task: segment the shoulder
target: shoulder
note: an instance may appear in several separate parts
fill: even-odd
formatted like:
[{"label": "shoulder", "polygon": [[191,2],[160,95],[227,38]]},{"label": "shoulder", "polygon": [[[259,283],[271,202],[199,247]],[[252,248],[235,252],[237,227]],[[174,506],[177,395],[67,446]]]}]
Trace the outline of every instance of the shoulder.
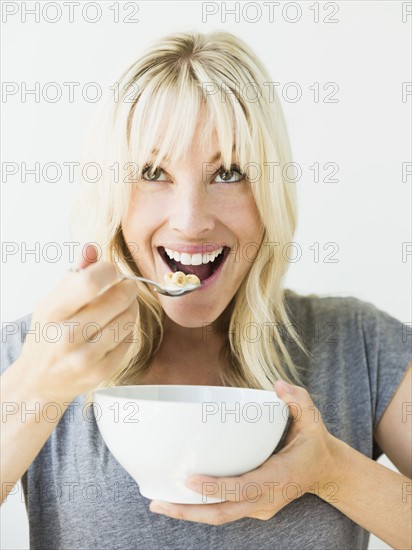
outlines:
[{"label": "shoulder", "polygon": [[[383,452],[389,452],[387,434],[395,431],[392,414],[399,415],[399,402],[407,400],[405,385],[400,386],[412,357],[412,326],[410,322],[402,322],[373,304],[353,296],[302,295],[288,290],[285,295],[290,320],[302,330],[303,343],[309,353],[307,357],[301,354],[294,342],[287,345],[301,373],[302,382],[315,402],[329,431],[365,455],[377,459]],[[377,441],[382,444],[381,449],[373,439],[373,433],[396,391],[398,396],[377,434]],[[406,454],[400,457],[393,451],[394,462],[405,468]],[[399,441],[406,441],[404,431],[398,425]],[[385,432],[387,424],[389,429]]]},{"label": "shoulder", "polygon": [[366,357],[368,364],[397,363],[404,364],[411,355],[412,323],[404,323],[371,303],[352,296],[337,296],[310,294],[306,295],[301,295],[289,290],[285,292],[286,306],[291,323],[303,340],[308,349],[322,353],[333,348],[334,353],[341,356],[353,355]]},{"label": "shoulder", "polygon": [[290,303],[292,309],[295,310],[303,311],[309,314],[325,315],[332,314],[336,314],[353,316],[361,314],[365,317],[374,315],[377,310],[376,306],[369,302],[365,301],[353,296],[322,294],[299,294],[289,289],[285,289],[285,297],[288,304]]},{"label": "shoulder", "polygon": [[285,293],[286,303],[292,318],[306,322],[311,320],[321,322],[335,321],[339,323],[339,328],[357,330],[361,329],[366,334],[376,332],[382,324],[392,324],[399,327],[402,323],[370,302],[362,300],[353,296],[322,295],[314,294],[302,295],[288,289]]},{"label": "shoulder", "polygon": [[1,333],[1,374],[13,363],[14,363],[21,353],[27,332],[30,328],[32,315],[31,313],[10,322],[2,322]]}]

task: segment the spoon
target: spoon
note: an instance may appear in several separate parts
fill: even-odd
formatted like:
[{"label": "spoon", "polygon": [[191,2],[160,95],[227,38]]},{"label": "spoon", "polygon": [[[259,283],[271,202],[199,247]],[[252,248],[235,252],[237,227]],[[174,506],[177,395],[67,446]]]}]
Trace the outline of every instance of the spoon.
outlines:
[{"label": "spoon", "polygon": [[[119,271],[120,280],[128,279],[133,280],[140,281],[150,285],[154,286],[154,290],[163,295],[171,297],[178,297],[183,296],[196,290],[205,284],[201,281],[200,284],[194,285],[187,285],[184,287],[180,287],[173,288],[171,285],[161,284],[152,280],[137,276],[125,275]],[[98,295],[102,294],[113,285],[109,285],[99,291]],[[82,270],[82,268],[70,268],[69,271],[74,273]]]},{"label": "spoon", "polygon": [[152,280],[137,276],[131,276],[120,273],[121,279],[129,279],[143,282],[154,286],[154,290],[163,295],[171,297],[176,297],[183,296],[200,288],[204,284],[201,280],[200,284],[195,285],[191,284],[187,285],[184,287],[180,287],[173,288],[171,285],[161,284]]}]

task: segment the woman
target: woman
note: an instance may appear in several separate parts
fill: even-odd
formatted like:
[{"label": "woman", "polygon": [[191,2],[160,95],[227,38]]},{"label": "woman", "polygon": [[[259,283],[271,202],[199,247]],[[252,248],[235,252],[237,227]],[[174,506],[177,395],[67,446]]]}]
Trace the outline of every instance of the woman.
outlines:
[{"label": "woman", "polygon": [[[282,168],[292,157],[279,99],[267,85],[271,77],[244,41],[226,32],[207,34],[185,33],[170,35],[153,44],[122,76],[115,95],[105,107],[106,118],[90,142],[98,146],[89,156],[103,167],[103,178],[86,182],[74,216],[88,244],[76,269],[28,316],[5,328],[3,395],[6,402],[3,435],[3,499],[21,477],[29,515],[32,548],[275,548],[366,548],[370,531],[394,547],[407,548],[411,538],[407,497],[411,482],[411,436],[404,405],[411,401],[410,345],[400,322],[369,304],[353,298],[302,296],[281,287],[288,264],[282,251],[292,241],[296,223],[295,189],[282,178]],[[222,503],[198,505],[151,502],[141,496],[137,485],[109,452],[98,431],[92,409],[86,408],[94,388],[122,384],[184,384],[241,386],[274,390],[289,405],[292,421],[279,450],[258,469],[236,478],[192,477],[187,484],[200,493],[205,481],[215,483]],[[141,283],[118,280],[118,270],[161,281],[171,270],[197,274],[205,282],[202,288],[180,299],[160,296]],[[400,475],[374,462],[384,451],[401,471]],[[42,329],[51,322],[61,336],[53,342]],[[243,490],[250,482],[262,488],[258,498]],[[33,409],[38,415],[22,414]]]}]

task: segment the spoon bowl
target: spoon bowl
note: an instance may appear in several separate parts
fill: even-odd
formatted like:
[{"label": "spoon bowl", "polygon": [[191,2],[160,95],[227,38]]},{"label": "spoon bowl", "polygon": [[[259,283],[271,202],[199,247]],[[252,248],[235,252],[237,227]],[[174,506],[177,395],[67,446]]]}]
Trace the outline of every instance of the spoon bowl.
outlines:
[{"label": "spoon bowl", "polygon": [[200,284],[194,285],[188,285],[184,287],[179,288],[179,287],[174,288],[169,285],[161,284],[152,280],[137,276],[133,276],[121,274],[122,279],[129,279],[143,282],[150,285],[154,286],[154,290],[160,294],[171,297],[178,297],[183,296],[192,292],[200,288],[204,284],[201,280]]}]

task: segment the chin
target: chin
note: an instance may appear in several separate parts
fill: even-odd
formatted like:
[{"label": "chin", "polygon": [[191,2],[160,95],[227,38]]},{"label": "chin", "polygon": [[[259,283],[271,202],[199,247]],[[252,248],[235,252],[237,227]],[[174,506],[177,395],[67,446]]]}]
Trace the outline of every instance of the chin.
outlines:
[{"label": "chin", "polygon": [[172,319],[174,323],[184,328],[193,329],[202,328],[206,326],[211,323],[206,323],[202,321],[198,320],[194,320],[191,322],[187,320],[182,321],[177,319]]},{"label": "chin", "polygon": [[176,324],[185,328],[201,328],[214,323],[222,312],[220,311],[210,311],[204,314],[194,308],[179,308],[180,312],[176,308],[170,307],[164,307],[164,311],[168,318]]}]

